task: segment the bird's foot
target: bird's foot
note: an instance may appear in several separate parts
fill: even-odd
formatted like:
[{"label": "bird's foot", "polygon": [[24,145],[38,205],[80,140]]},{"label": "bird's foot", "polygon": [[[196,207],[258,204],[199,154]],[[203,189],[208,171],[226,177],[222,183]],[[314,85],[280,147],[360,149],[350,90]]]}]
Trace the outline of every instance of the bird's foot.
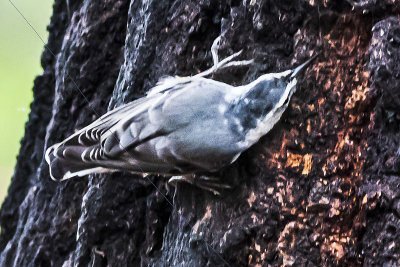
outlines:
[{"label": "bird's foot", "polygon": [[220,35],[215,39],[211,48],[211,50],[214,66],[209,69],[198,74],[194,76],[197,77],[202,77],[210,75],[222,69],[230,67],[237,67],[246,66],[251,64],[255,61],[253,59],[249,60],[237,61],[232,61],[233,59],[237,57],[241,54],[243,50],[241,50],[226,58],[219,62],[218,55],[218,50],[222,35]]},{"label": "bird's foot", "polygon": [[177,182],[186,182],[198,187],[199,188],[206,190],[213,193],[215,195],[221,195],[221,191],[224,189],[231,189],[232,187],[233,186],[227,184],[221,183],[221,181],[219,177],[206,175],[198,175],[192,174],[194,175],[175,176],[171,177],[168,182],[170,184],[174,186],[176,186]]}]

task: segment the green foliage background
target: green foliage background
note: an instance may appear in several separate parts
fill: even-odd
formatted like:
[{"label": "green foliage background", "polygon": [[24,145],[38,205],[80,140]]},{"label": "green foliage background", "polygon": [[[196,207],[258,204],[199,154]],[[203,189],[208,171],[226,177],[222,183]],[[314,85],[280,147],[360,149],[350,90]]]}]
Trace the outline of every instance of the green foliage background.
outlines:
[{"label": "green foliage background", "polygon": [[[10,183],[20,145],[20,141],[23,136],[25,123],[27,120],[29,112],[29,106],[32,100],[32,90],[34,77],[42,73],[42,69],[40,65],[40,56],[44,48],[43,44],[8,0],[4,0],[0,2],[0,123],[1,127],[0,132],[0,205],[3,201]],[[47,24],[49,23],[52,10],[52,1],[46,0],[37,0],[33,1],[25,0],[11,0],[37,31],[46,42],[48,34],[46,28]]]}]

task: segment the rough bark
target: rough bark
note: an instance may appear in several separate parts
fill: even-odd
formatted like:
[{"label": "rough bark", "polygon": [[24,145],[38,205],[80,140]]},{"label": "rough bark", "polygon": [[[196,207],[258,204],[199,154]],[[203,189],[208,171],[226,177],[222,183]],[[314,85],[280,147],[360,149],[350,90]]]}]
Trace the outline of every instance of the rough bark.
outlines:
[{"label": "rough bark", "polygon": [[[319,1],[308,0],[286,1],[258,0],[244,1],[174,0],[120,1],[66,1],[56,0],[49,30],[48,49],[44,50],[42,57],[43,74],[35,79],[33,102],[11,186],[0,212],[0,266],[222,266],[227,264],[233,266],[338,266],[393,266],[400,265],[400,108],[400,35],[399,2],[390,0],[340,1],[333,0]],[[241,156],[237,162],[225,172],[224,178],[236,187],[219,197],[186,184],[180,184],[175,188],[167,186],[165,177],[150,177],[154,185],[139,176],[126,173],[90,176],[57,183],[50,180],[43,154],[46,147],[58,142],[112,108],[140,97],[164,75],[189,76],[212,66],[210,48],[213,40],[222,33],[224,39],[218,53],[223,57],[244,48],[243,59],[255,58],[255,64],[249,68],[223,72],[213,78],[233,84],[248,83],[263,73],[282,71],[304,61],[315,51],[321,51],[320,57],[300,79],[298,89],[280,123],[257,144]],[[239,173],[239,180],[232,181],[232,171]]]}]

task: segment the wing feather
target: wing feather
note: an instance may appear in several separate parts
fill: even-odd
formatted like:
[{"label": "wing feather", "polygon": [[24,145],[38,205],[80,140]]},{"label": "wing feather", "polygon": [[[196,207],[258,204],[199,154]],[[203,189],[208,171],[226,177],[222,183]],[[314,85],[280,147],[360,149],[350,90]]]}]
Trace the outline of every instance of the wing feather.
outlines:
[{"label": "wing feather", "polygon": [[[56,180],[65,179],[66,175],[70,177],[77,173],[86,169],[99,169],[95,166],[102,166],[102,171],[106,169],[116,169],[120,168],[121,162],[112,159],[124,153],[133,146],[139,145],[145,141],[165,134],[157,125],[152,125],[149,120],[148,111],[157,103],[162,103],[169,92],[183,89],[186,83],[190,83],[190,79],[184,78],[177,78],[175,83],[170,82],[175,78],[169,78],[160,81],[156,87],[151,90],[147,96],[113,109],[89,125],[78,131],[63,141],[50,147],[47,149],[45,158],[50,167],[52,177]],[[57,168],[60,170],[53,170]]]}]

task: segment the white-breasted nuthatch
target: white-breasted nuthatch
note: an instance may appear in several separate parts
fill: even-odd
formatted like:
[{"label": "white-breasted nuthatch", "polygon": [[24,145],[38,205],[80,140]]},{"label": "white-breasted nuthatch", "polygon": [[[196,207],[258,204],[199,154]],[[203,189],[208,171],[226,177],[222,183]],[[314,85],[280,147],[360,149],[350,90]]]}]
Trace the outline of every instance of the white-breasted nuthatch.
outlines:
[{"label": "white-breasted nuthatch", "polygon": [[[297,81],[296,76],[314,57],[296,68],[279,73],[264,74],[249,84],[236,87],[203,77],[219,69],[228,66],[246,65],[253,61],[229,62],[241,52],[239,52],[218,63],[214,45],[213,46],[214,67],[207,71],[191,77],[172,77],[164,78],[143,97],[110,111],[86,127],[75,133],[60,143],[54,145],[47,149],[45,158],[50,168],[50,174],[53,179],[58,181],[77,176],[83,176],[88,174],[115,171],[124,171],[170,175],[182,175],[171,179],[190,181],[186,176],[198,173],[213,173],[234,162],[241,154],[271,130],[279,120],[286,109],[295,90]],[[199,180],[196,184],[217,194],[218,183],[205,178],[203,182]]]}]

